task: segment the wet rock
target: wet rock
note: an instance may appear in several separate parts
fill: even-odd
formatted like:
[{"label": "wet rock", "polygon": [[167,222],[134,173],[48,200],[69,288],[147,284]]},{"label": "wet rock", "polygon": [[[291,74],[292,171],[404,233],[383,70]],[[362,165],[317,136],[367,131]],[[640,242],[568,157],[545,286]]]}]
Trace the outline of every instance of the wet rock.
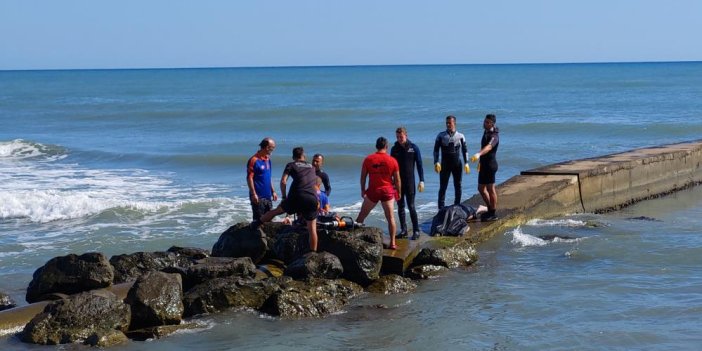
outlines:
[{"label": "wet rock", "polygon": [[328,252],[338,257],[342,264],[343,268],[343,272],[342,277],[349,280],[365,286],[378,279],[382,263],[383,246],[382,245],[382,230],[372,227],[354,229],[350,231],[320,229],[318,232],[319,241],[318,246],[318,250]]},{"label": "wet rock", "polygon": [[466,244],[460,244],[453,246],[439,249],[431,248],[426,248],[422,249],[413,261],[412,265],[432,265],[443,266],[449,268],[453,268],[461,266],[467,266],[473,264],[478,260],[478,256],[477,252],[473,247]]},{"label": "wet rock", "polygon": [[130,329],[138,329],[162,325],[168,325],[179,324],[182,318],[184,307],[182,301],[183,296],[181,275],[177,274],[172,274],[154,271],[151,271],[139,277],[129,291],[125,300],[126,303],[130,305],[132,318],[131,322]]},{"label": "wet rock", "polygon": [[261,228],[257,229],[252,229],[248,223],[239,223],[231,227],[221,234],[218,240],[214,245],[212,249],[212,257],[250,257],[254,263],[258,263],[265,255],[269,247],[268,238],[266,234]]},{"label": "wet rock", "polygon": [[640,216],[636,217],[632,217],[626,218],[630,220],[635,220],[648,221],[663,222],[660,220],[652,217],[644,216]]},{"label": "wet rock", "polygon": [[413,292],[417,288],[417,284],[409,278],[405,278],[394,274],[381,277],[366,288],[369,292],[387,295],[396,294],[403,294]]},{"label": "wet rock", "polygon": [[194,323],[185,323],[187,324],[158,326],[140,329],[126,332],[126,336],[130,339],[138,341],[145,341],[149,339],[159,339],[174,333],[178,331],[185,330],[192,330],[201,328],[203,327],[199,325]]},{"label": "wet rock", "polygon": [[440,276],[447,272],[448,268],[444,266],[430,265],[419,265],[411,268],[406,274],[409,278],[417,280],[423,280],[432,278]]},{"label": "wet rock", "polygon": [[195,260],[206,258],[210,256],[210,252],[208,250],[199,248],[187,247],[171,246],[166,252],[172,252],[182,257],[186,257]]},{"label": "wet rock", "polygon": [[16,304],[14,300],[8,295],[3,292],[0,292],[0,311],[16,307]]},{"label": "wet rock", "polygon": [[127,330],[130,322],[130,308],[124,302],[111,292],[103,290],[85,292],[74,295],[67,299],[55,301],[47,305],[43,311],[32,319],[25,327],[20,336],[21,341],[30,343],[50,345],[57,344],[74,343],[78,342],[93,345],[108,346],[127,340],[118,335]]},{"label": "wet rock", "polygon": [[189,256],[183,256],[174,252],[135,252],[137,253],[117,255],[110,257],[110,263],[114,269],[114,283],[117,284],[135,280],[140,276],[150,271],[161,271],[170,268],[187,268],[195,263]]},{"label": "wet rock", "polygon": [[237,258],[229,257],[211,257],[199,260],[196,264],[185,269],[178,270],[183,275],[184,283],[184,290],[186,291],[199,284],[212,279],[233,276],[245,278],[254,277],[256,273],[256,268],[250,257],[241,257]]},{"label": "wet rock", "polygon": [[303,255],[310,251],[309,246],[309,236],[306,227],[299,228],[295,228],[292,226],[284,226],[279,228],[277,232],[275,232],[275,242],[269,243],[273,256],[278,259],[283,261],[286,265],[298,259]]},{"label": "wet rock", "polygon": [[58,257],[49,260],[46,264],[35,271],[32,279],[27,290],[26,297],[27,302],[32,303],[42,300],[42,296],[53,293],[75,294],[79,292],[111,286],[114,275],[113,269],[103,254],[99,253],[86,253],[79,256],[74,254]]},{"label": "wet rock", "polygon": [[278,279],[280,278],[271,278],[263,280],[244,279],[236,277],[228,277],[226,278],[218,278],[207,281],[192,288],[185,295],[183,301],[185,309],[184,315],[188,317],[200,314],[217,312],[232,308],[246,308],[259,309],[264,303],[279,287],[279,282],[290,280],[290,278]]},{"label": "wet rock", "polygon": [[363,293],[362,287],[355,283],[343,279],[333,280],[312,279],[308,281],[300,281],[292,280],[282,284],[265,303],[261,308],[262,312],[283,318],[300,319],[298,318],[322,317],[342,310],[345,305],[354,297]]},{"label": "wet rock", "polygon": [[343,272],[343,267],[338,257],[332,254],[325,252],[317,253],[311,252],[294,261],[286,267],[284,274],[295,279],[320,278],[329,279],[336,279],[340,277]]}]

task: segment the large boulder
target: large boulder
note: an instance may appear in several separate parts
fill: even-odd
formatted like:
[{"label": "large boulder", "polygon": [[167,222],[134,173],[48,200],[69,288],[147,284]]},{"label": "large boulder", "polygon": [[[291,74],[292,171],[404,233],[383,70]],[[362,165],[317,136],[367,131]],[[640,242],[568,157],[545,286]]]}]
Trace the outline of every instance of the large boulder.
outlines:
[{"label": "large boulder", "polygon": [[318,230],[318,250],[328,252],[338,257],[342,264],[344,271],[342,277],[349,280],[365,286],[378,279],[382,263],[383,248],[382,243],[382,230],[372,227],[365,227],[347,231],[322,229]]},{"label": "large boulder", "polygon": [[53,258],[34,272],[32,280],[27,289],[26,298],[27,302],[32,303],[42,300],[43,296],[55,293],[70,294],[111,286],[114,275],[113,269],[104,255],[100,253],[86,253],[79,256],[75,254]]},{"label": "large boulder", "polygon": [[338,257],[332,254],[325,252],[316,253],[311,252],[301,257],[289,264],[285,270],[284,275],[289,276],[295,279],[319,278],[330,279],[336,279],[340,277],[343,272],[343,267]]},{"label": "large boulder", "polygon": [[291,280],[281,284],[279,289],[274,292],[261,308],[262,312],[283,318],[296,319],[314,317],[322,317],[333,313],[340,312],[349,301],[363,292],[363,288],[357,284],[343,279],[333,280],[312,279],[308,281]]},{"label": "large boulder", "polygon": [[206,258],[210,256],[210,252],[205,249],[190,247],[186,247],[172,246],[166,252],[172,252],[178,255],[178,256],[185,257],[196,260]]},{"label": "large boulder", "polygon": [[82,343],[100,346],[108,346],[125,341],[127,337],[122,333],[128,329],[130,321],[130,307],[110,291],[98,290],[81,293],[71,296],[67,299],[54,301],[46,306],[42,312],[34,317],[25,327],[19,338],[24,342],[49,345],[71,343]]},{"label": "large boulder", "polygon": [[466,243],[444,248],[425,248],[420,251],[413,261],[411,265],[432,265],[441,266],[449,268],[455,268],[461,266],[467,266],[475,263],[478,259],[478,253],[473,247]]},{"label": "large boulder", "polygon": [[125,302],[130,305],[132,317],[130,327],[131,330],[163,325],[170,325],[179,324],[182,318],[184,307],[182,301],[183,295],[181,275],[177,274],[172,274],[155,271],[151,271],[139,277],[132,286],[127,295]]},{"label": "large boulder", "polygon": [[140,276],[151,271],[161,271],[170,268],[177,268],[188,267],[194,264],[194,259],[190,256],[182,255],[176,252],[137,252],[130,254],[125,254],[112,256],[109,261],[114,268],[114,283],[117,284],[136,280]]},{"label": "large boulder", "polygon": [[270,278],[262,280],[245,279],[237,277],[227,277],[225,278],[218,278],[207,281],[190,289],[185,295],[183,301],[185,309],[184,315],[188,317],[200,314],[217,312],[232,308],[246,308],[259,309],[263,304],[279,287],[280,281],[290,280],[290,278]]},{"label": "large boulder", "polygon": [[409,278],[417,280],[422,280],[435,278],[440,276],[446,273],[449,269],[445,266],[431,265],[420,265],[413,267],[405,273]]},{"label": "large boulder", "polygon": [[0,292],[0,311],[16,307],[16,304],[14,300],[8,295],[3,292]]},{"label": "large boulder", "polygon": [[282,260],[286,265],[298,259],[303,255],[310,251],[309,246],[309,235],[305,227],[282,226],[273,233],[267,233],[267,236],[276,238],[273,240],[269,238],[269,246],[272,252],[272,256],[277,259]]},{"label": "large boulder", "polygon": [[184,269],[178,269],[177,272],[183,275],[183,285],[185,292],[194,286],[212,279],[233,276],[245,278],[254,277],[256,274],[256,268],[250,257],[241,257],[237,258],[229,257],[210,257],[199,260],[193,265]]},{"label": "large boulder", "polygon": [[367,287],[367,290],[372,293],[388,295],[395,294],[404,294],[412,292],[417,288],[417,284],[410,279],[394,274],[383,276]]},{"label": "large boulder", "polygon": [[250,257],[254,263],[258,263],[265,255],[269,247],[268,238],[262,228],[252,229],[248,223],[239,223],[231,227],[221,234],[218,240],[214,245],[212,249],[212,256],[217,257]]}]

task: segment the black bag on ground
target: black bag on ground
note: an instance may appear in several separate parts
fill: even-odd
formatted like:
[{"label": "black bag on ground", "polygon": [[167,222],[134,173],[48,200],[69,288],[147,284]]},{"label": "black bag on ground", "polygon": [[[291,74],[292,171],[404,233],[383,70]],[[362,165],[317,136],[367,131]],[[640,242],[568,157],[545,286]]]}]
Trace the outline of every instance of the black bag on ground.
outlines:
[{"label": "black bag on ground", "polygon": [[471,215],[475,215],[475,210],[471,207],[470,207],[460,204],[443,207],[433,218],[430,235],[435,236],[462,236],[469,228],[467,220]]}]

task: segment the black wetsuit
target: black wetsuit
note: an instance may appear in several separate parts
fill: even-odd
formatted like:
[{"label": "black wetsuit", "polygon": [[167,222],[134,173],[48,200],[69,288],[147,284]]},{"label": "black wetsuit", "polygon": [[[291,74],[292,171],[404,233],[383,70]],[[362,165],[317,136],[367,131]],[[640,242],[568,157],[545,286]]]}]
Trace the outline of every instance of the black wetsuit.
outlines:
[{"label": "black wetsuit", "polygon": [[480,169],[478,179],[478,184],[495,184],[495,175],[498,169],[498,165],[496,155],[499,144],[499,128],[494,127],[490,130],[485,130],[481,140],[481,150],[489,144],[492,145],[492,149],[487,153],[481,156],[479,160],[480,164]]},{"label": "black wetsuit", "polygon": [[[441,161],[440,184],[438,199],[438,209],[445,207],[445,195],[447,188],[449,179],[453,174],[453,181],[455,193],[454,204],[460,204],[462,193],[461,183],[462,179],[463,164],[467,161],[467,148],[464,135],[458,132],[451,133],[447,130],[438,134],[435,142],[433,155],[435,163],[439,162],[439,149],[441,152]],[[461,154],[463,159],[461,161]]]},{"label": "black wetsuit", "polygon": [[307,220],[312,220],[316,218],[319,205],[318,198],[316,192],[316,177],[315,168],[309,163],[302,161],[295,161],[287,164],[283,173],[288,175],[294,180],[288,193],[287,198],[282,201],[280,205],[288,214],[297,214]]},{"label": "black wetsuit", "polygon": [[331,190],[332,189],[330,184],[329,177],[325,172],[321,170],[317,170],[316,172],[316,176],[320,178],[324,187],[324,191],[327,196],[330,196]]},{"label": "black wetsuit", "polygon": [[414,231],[418,233],[419,229],[418,219],[415,204],[415,181],[414,174],[416,165],[420,182],[424,181],[423,165],[419,148],[408,139],[404,146],[396,142],[391,149],[391,156],[396,159],[398,163],[402,188],[401,189],[401,196],[398,202],[398,212],[400,223],[401,231],[407,232],[405,209],[405,202],[409,211]]}]

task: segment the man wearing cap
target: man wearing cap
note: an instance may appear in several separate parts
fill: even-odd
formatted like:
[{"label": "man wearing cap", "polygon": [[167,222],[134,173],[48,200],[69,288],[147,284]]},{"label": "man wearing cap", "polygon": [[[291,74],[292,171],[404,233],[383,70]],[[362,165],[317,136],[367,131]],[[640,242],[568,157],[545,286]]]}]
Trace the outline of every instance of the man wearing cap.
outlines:
[{"label": "man wearing cap", "polygon": [[276,146],[274,141],[271,137],[266,137],[259,143],[260,149],[247,161],[247,183],[249,190],[250,201],[253,214],[253,221],[260,220],[261,215],[272,209],[272,202],[277,200],[277,195],[273,186],[271,176],[271,162],[270,157]]},{"label": "man wearing cap", "polygon": [[493,114],[487,114],[483,123],[484,132],[481,141],[481,147],[480,151],[471,157],[471,161],[475,162],[479,160],[479,168],[478,189],[488,209],[486,212],[481,215],[481,221],[492,221],[497,220],[496,212],[497,200],[497,194],[495,186],[495,175],[498,169],[498,165],[496,155],[499,144],[499,129],[496,125],[496,116]]}]

